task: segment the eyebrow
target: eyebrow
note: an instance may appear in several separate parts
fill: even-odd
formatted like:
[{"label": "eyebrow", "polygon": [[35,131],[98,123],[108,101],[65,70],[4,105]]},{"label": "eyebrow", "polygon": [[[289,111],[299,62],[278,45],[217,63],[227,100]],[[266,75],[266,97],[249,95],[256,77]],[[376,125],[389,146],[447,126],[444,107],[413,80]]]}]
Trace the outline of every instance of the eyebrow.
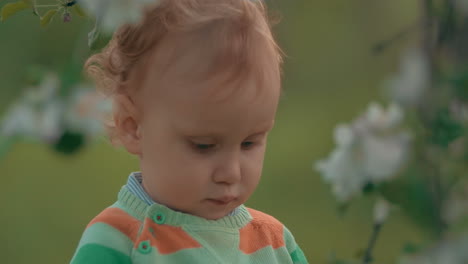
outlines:
[{"label": "eyebrow", "polygon": [[[204,131],[195,131],[197,132],[190,133],[184,132],[184,134],[191,134],[193,135],[188,137],[195,139],[196,138],[214,138],[218,139],[221,138],[221,133]],[[259,132],[255,132],[252,134],[247,137],[253,137],[265,134],[270,131],[274,127],[274,123],[276,122],[273,121],[267,126],[262,127],[261,131]],[[189,131],[191,130],[187,130],[185,131]]]},{"label": "eyebrow", "polygon": [[[201,134],[203,133],[194,133],[199,135],[189,136],[189,138],[196,139],[209,138],[213,138],[217,139],[221,137],[220,134],[210,132],[212,133]],[[267,133],[269,131],[265,131],[261,132],[257,132],[248,136],[249,137],[254,137],[262,135]]]},{"label": "eyebrow", "polygon": [[261,132],[257,132],[249,136],[250,137],[252,137],[262,135],[267,133],[269,131],[268,130]]}]

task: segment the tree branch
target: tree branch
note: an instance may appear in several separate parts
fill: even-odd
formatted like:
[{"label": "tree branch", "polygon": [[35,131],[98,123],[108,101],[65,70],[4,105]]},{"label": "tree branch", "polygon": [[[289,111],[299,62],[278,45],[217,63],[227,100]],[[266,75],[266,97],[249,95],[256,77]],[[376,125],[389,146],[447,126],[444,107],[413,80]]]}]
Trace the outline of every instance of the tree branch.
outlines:
[{"label": "tree branch", "polygon": [[375,223],[373,227],[373,231],[370,238],[367,249],[366,248],[365,254],[363,260],[363,264],[367,264],[372,263],[373,259],[372,256],[372,252],[377,240],[378,236],[380,233],[383,223]]}]

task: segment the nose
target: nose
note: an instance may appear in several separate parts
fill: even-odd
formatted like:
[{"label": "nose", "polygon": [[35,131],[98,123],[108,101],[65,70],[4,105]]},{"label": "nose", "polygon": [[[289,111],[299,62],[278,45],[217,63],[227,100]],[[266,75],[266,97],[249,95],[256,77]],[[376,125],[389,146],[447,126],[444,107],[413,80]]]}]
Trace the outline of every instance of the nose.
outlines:
[{"label": "nose", "polygon": [[213,175],[213,180],[215,183],[232,185],[240,181],[241,177],[241,167],[240,156],[238,151],[233,151],[229,153],[225,153],[222,158],[218,161],[218,165]]}]

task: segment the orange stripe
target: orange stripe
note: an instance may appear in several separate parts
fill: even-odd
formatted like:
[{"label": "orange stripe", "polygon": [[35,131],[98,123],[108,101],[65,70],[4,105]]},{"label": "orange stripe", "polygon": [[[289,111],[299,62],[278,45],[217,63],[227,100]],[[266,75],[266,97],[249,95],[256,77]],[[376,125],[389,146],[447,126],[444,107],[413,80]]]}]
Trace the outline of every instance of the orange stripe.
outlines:
[{"label": "orange stripe", "polygon": [[256,210],[249,208],[248,209],[253,218],[251,222],[242,228],[240,230],[240,240],[239,249],[243,252],[247,254],[251,254],[265,247],[270,246],[275,249],[285,246],[283,224],[273,217],[271,216]]},{"label": "orange stripe", "polygon": [[[160,254],[171,254],[184,249],[197,248],[203,247],[180,227],[178,227],[167,225],[161,225],[154,223],[149,217],[145,221],[145,227],[135,246],[136,248],[141,241],[149,240],[152,246],[156,247]],[[153,232],[150,231],[152,228]]]},{"label": "orange stripe", "polygon": [[104,223],[111,226],[127,236],[130,240],[134,242],[137,237],[140,224],[139,220],[133,217],[121,209],[117,208],[106,208],[99,214],[88,224],[86,228],[87,228],[96,223]]}]

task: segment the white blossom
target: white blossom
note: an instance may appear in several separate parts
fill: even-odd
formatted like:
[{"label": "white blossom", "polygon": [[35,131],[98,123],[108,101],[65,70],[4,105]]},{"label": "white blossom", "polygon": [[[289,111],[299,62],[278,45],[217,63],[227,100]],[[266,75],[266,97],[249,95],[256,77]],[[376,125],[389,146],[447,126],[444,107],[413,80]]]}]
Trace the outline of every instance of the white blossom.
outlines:
[{"label": "white blossom", "polygon": [[55,100],[49,102],[45,105],[43,110],[38,116],[37,120],[38,126],[37,125],[38,130],[38,134],[42,140],[47,141],[45,142],[53,143],[58,140],[61,135],[63,130],[62,121],[62,113],[64,109],[63,103],[59,100],[55,99]]},{"label": "white blossom", "polygon": [[390,212],[391,207],[389,202],[382,198],[379,198],[376,202],[374,206],[374,220],[376,224],[381,224],[385,222]]},{"label": "white blossom", "polygon": [[84,134],[87,138],[92,138],[102,134],[103,130],[102,123],[109,113],[110,114],[112,105],[110,101],[106,100],[91,88],[85,85],[80,84],[72,88],[70,96],[66,98],[59,96],[58,91],[60,84],[60,80],[56,74],[50,73],[45,76],[40,84],[34,87],[29,87],[25,90],[20,98],[11,105],[4,115],[0,125],[0,136],[7,137],[20,136],[32,140],[53,144],[58,140],[65,130],[71,130],[75,132]]},{"label": "white blossom", "polygon": [[389,96],[391,100],[406,106],[414,106],[419,104],[425,91],[427,90],[430,84],[430,68],[429,61],[421,49],[412,48],[403,54],[402,60],[400,66],[399,71],[384,82],[384,87],[385,91]]},{"label": "white blossom", "polygon": [[25,90],[22,97],[14,103],[6,112],[0,126],[0,133],[7,137],[17,135],[27,137],[36,140],[51,142],[57,140],[61,133],[61,114],[63,111],[63,104],[56,97],[56,92],[60,84],[57,76],[52,73],[48,73],[38,87],[30,87]]},{"label": "white blossom", "polygon": [[36,129],[35,122],[36,118],[35,116],[36,112],[30,107],[26,104],[20,102],[12,105],[6,112],[2,121],[1,134],[8,137],[18,134],[27,135],[36,135]]},{"label": "white blossom", "polygon": [[378,103],[372,102],[369,106],[366,115],[367,120],[366,120],[371,127],[376,130],[381,131],[392,129],[398,126],[402,122],[404,115],[403,110],[396,104],[391,104],[387,112]]},{"label": "white blossom", "polygon": [[362,139],[363,163],[366,174],[368,174],[371,180],[375,182],[379,182],[385,180],[394,175],[398,169],[404,162],[407,158],[408,151],[409,135],[405,133],[401,133],[393,135],[387,136],[368,135]]},{"label": "white blossom", "polygon": [[377,183],[388,180],[394,177],[405,162],[408,156],[410,139],[409,134],[401,129],[401,124],[403,120],[403,111],[396,105],[390,105],[386,112],[379,104],[371,103],[366,113],[358,118],[349,125],[341,124],[336,127],[334,141],[335,139],[336,147],[327,159],[318,161],[315,167],[321,174],[324,181],[331,184],[334,195],[341,201],[347,201],[355,195],[361,192],[362,188],[368,183]]},{"label": "white blossom", "polygon": [[89,137],[93,137],[99,135],[104,131],[103,124],[104,119],[110,114],[112,106],[111,101],[105,99],[105,97],[94,90],[90,87],[85,85],[79,85],[74,87],[72,95],[69,102],[69,106],[65,114],[65,121],[69,129],[85,134]]},{"label": "white blossom", "polygon": [[100,23],[100,28],[107,33],[112,33],[121,25],[129,23],[137,23],[142,17],[144,7],[151,4],[158,4],[159,0],[80,0],[79,2],[88,12],[96,17]]},{"label": "white blossom", "polygon": [[43,78],[40,84],[36,87],[31,87],[25,90],[23,95],[25,103],[32,104],[42,104],[54,98],[56,95],[60,86],[60,81],[58,76],[54,73],[47,73]]},{"label": "white blossom", "polygon": [[338,200],[343,201],[349,200],[352,196],[359,192],[366,183],[367,180],[359,164],[360,160],[358,156],[354,155],[352,147],[338,147],[337,149],[333,150],[328,159],[319,161],[316,164],[316,168],[322,175],[324,181],[331,184],[333,193],[337,198]]}]

